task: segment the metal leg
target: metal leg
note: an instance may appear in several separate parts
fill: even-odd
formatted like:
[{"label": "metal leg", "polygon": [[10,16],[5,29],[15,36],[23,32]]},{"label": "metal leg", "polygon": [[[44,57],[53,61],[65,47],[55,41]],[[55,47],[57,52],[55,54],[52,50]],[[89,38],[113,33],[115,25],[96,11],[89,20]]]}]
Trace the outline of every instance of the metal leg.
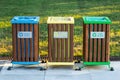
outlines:
[{"label": "metal leg", "polygon": [[14,64],[13,63],[11,67],[10,65],[7,69],[8,70],[10,70],[14,68]]},{"label": "metal leg", "polygon": [[111,68],[109,63],[108,68],[110,69]]},{"label": "metal leg", "polygon": [[45,66],[40,66],[39,65],[40,71],[48,69],[47,68],[47,62]]},{"label": "metal leg", "polygon": [[73,69],[78,70],[82,70],[80,69],[84,68],[84,64],[81,62],[76,63],[75,61]]},{"label": "metal leg", "polygon": [[112,66],[111,68],[109,63],[108,67],[110,71],[114,71],[114,68]]}]

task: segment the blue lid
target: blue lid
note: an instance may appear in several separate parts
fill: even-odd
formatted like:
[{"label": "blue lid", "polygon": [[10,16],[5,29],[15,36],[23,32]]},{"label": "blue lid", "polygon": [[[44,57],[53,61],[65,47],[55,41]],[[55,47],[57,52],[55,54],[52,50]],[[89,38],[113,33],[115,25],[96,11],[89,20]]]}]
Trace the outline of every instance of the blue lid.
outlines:
[{"label": "blue lid", "polygon": [[11,21],[11,23],[33,23],[34,24],[39,23],[39,16],[17,16],[13,17],[13,19]]}]

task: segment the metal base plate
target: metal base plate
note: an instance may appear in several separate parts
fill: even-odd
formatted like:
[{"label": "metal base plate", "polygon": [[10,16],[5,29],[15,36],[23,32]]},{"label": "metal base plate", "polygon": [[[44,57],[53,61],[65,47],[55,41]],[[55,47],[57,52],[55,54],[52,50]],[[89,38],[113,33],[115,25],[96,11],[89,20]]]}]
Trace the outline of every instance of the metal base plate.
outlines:
[{"label": "metal base plate", "polygon": [[12,64],[16,64],[25,65],[33,65],[40,64],[40,62],[20,62],[12,61]]},{"label": "metal base plate", "polygon": [[83,62],[84,65],[110,65],[110,62]]}]

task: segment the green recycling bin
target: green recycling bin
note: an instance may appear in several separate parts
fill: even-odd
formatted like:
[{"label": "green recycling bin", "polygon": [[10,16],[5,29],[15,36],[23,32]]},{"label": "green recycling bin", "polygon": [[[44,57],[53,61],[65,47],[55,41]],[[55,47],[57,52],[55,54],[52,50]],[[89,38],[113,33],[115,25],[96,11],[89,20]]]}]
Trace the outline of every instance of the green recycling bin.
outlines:
[{"label": "green recycling bin", "polygon": [[109,60],[110,54],[109,44],[110,38],[110,28],[111,20],[107,17],[83,17],[83,62],[84,66],[91,65],[109,65],[107,66],[111,69],[109,70],[113,70],[112,66],[111,68],[110,65],[110,58]]}]

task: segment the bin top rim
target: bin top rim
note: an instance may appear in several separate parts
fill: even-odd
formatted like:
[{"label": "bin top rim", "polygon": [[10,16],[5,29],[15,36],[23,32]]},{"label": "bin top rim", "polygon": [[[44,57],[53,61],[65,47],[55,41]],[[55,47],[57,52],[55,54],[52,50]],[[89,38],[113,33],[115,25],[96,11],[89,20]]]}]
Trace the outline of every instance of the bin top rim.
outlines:
[{"label": "bin top rim", "polygon": [[85,24],[111,24],[112,23],[110,19],[107,17],[102,16],[100,17],[93,17],[95,16],[92,17],[88,16],[90,17],[86,16],[88,17],[83,17],[83,20]]},{"label": "bin top rim", "polygon": [[36,23],[40,23],[39,22],[40,17],[38,16],[16,16],[12,18],[11,23],[34,23],[32,24]]},{"label": "bin top rim", "polygon": [[50,24],[74,24],[74,18],[72,17],[48,17],[47,23]]}]

